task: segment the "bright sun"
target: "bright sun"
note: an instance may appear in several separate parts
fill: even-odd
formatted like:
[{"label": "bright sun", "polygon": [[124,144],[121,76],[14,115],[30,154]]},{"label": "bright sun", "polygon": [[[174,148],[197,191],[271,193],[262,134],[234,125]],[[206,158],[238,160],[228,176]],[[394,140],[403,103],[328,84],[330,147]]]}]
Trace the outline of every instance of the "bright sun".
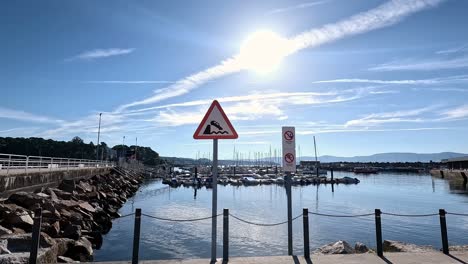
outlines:
[{"label": "bright sun", "polygon": [[277,69],[283,59],[288,53],[288,40],[282,37],[276,33],[269,30],[260,30],[262,31],[257,31],[250,35],[243,43],[240,48],[239,59],[243,68],[254,71],[261,74],[267,74]]}]

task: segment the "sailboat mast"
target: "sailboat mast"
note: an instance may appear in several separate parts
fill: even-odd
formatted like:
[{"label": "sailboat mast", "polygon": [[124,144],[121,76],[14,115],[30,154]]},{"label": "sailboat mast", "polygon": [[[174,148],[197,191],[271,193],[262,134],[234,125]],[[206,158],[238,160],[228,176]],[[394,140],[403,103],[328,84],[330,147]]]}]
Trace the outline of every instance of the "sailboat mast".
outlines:
[{"label": "sailboat mast", "polygon": [[316,164],[316,166],[318,162],[317,153],[316,143],[315,136],[313,136],[314,142],[315,157]]}]

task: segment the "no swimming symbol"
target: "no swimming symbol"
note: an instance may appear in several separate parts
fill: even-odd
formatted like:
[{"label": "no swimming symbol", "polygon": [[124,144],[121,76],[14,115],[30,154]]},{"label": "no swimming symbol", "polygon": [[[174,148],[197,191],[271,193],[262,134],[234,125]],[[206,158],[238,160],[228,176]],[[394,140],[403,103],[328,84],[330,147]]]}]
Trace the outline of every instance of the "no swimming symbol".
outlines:
[{"label": "no swimming symbol", "polygon": [[295,158],[294,156],[295,155],[291,153],[287,153],[284,158],[287,163],[293,163]]},{"label": "no swimming symbol", "polygon": [[[219,123],[213,120],[206,126],[206,127],[203,133],[203,134],[207,135],[216,134],[228,134],[228,132],[223,130]],[[219,131],[214,131],[212,130],[212,126],[216,128]]]}]

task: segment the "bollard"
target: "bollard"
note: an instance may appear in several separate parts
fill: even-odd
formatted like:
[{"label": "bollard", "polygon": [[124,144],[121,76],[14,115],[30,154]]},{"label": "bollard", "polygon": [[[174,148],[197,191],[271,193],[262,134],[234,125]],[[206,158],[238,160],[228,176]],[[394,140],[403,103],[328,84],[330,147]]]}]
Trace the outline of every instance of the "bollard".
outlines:
[{"label": "bollard", "polygon": [[441,234],[442,240],[442,244],[443,248],[442,249],[444,254],[448,255],[449,253],[448,237],[447,233],[446,216],[446,212],[444,209],[440,209],[439,212],[440,220]]},{"label": "bollard", "polygon": [[133,245],[132,264],[138,264],[139,256],[139,244],[140,236],[141,216],[141,209],[139,208],[137,208],[135,212],[134,234]]},{"label": "bollard", "polygon": [[383,257],[382,240],[381,218],[381,210],[379,209],[375,209],[375,218],[376,236],[377,254],[379,257]]},{"label": "bollard", "polygon": [[332,192],[334,192],[334,172],[332,167],[331,169],[331,178]]},{"label": "bollard", "polygon": [[309,216],[308,210],[307,208],[303,208],[303,226],[304,244],[304,255],[305,259],[310,259],[310,251],[309,232],[309,221],[308,214]]},{"label": "bollard", "polygon": [[227,264],[229,257],[229,209],[224,209],[223,212],[223,263],[226,262]]},{"label": "bollard", "polygon": [[31,251],[30,250],[29,264],[36,264],[37,260],[37,256],[40,243],[40,234],[42,215],[42,210],[43,209],[39,208],[35,210],[34,215],[34,220],[32,232]]}]

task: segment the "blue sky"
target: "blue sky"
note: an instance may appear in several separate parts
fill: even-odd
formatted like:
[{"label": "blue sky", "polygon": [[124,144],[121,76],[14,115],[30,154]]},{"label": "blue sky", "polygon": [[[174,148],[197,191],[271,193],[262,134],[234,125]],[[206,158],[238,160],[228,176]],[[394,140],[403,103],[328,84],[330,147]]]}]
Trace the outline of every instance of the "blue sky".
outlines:
[{"label": "blue sky", "polygon": [[[468,152],[468,50],[467,17],[468,1],[456,0],[424,0],[390,1],[386,0],[242,1],[58,1],[1,1],[0,6],[0,69],[2,100],[0,106],[0,136],[28,137],[32,136],[64,140],[79,136],[88,141],[97,142],[98,113],[102,112],[101,140],[111,145],[121,143],[124,135],[127,143],[134,144],[136,136],[140,145],[150,146],[164,156],[196,157],[199,151],[203,157],[211,151],[211,141],[193,141],[192,135],[212,100],[218,99],[239,133],[239,139],[220,142],[220,158],[231,158],[234,147],[245,154],[279,149],[281,145],[281,126],[295,126],[302,155],[313,155],[313,135],[317,138],[319,155],[353,156],[385,152],[438,152],[445,151]],[[276,66],[270,73],[259,73],[259,66]]]}]

